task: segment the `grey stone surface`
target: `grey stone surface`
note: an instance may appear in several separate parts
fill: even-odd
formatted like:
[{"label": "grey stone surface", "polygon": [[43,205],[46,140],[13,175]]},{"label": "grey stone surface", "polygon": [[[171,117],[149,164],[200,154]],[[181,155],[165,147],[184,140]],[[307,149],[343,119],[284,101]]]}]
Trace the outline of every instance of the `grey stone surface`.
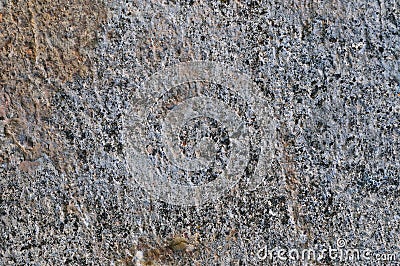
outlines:
[{"label": "grey stone surface", "polygon": [[[2,0],[0,6],[0,120],[0,265],[263,265],[272,264],[269,257],[262,259],[259,251],[274,248],[320,251],[330,246],[362,250],[370,249],[373,254],[396,254],[395,260],[385,264],[398,265],[400,258],[400,179],[400,77],[399,66],[400,44],[400,4],[397,0],[377,1],[109,1],[12,1]],[[129,140],[123,132],[145,82],[153,75],[180,63],[200,61],[223,63],[250,78],[263,100],[275,130],[269,146],[271,164],[264,168],[260,184],[255,190],[248,187],[261,154],[257,148],[265,137],[260,133],[251,146],[249,165],[239,182],[208,202],[195,206],[181,206],[160,200],[141,186],[130,169],[126,154]],[[384,263],[375,259],[346,262],[326,256],[319,261],[307,261],[308,265],[378,265]],[[275,252],[273,263],[280,265],[304,265],[304,260],[280,260]],[[214,176],[200,175],[198,179],[190,179],[195,185],[209,182]],[[223,93],[226,88],[210,87],[210,91]],[[262,114],[255,112],[255,122],[263,119]],[[213,124],[223,132],[221,124]]]}]

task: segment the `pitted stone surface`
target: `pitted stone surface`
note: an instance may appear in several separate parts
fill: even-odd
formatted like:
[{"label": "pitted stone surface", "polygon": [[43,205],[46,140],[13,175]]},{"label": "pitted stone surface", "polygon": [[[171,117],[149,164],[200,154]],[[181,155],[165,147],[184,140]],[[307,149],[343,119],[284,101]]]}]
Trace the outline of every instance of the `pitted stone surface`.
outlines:
[{"label": "pitted stone surface", "polygon": [[[397,0],[377,1],[104,1],[14,1],[0,0],[0,265],[152,265],[264,265],[268,262],[256,256],[262,247],[292,249],[333,247],[343,238],[347,247],[399,254],[400,98],[399,56],[400,52],[400,4]],[[245,123],[248,135],[256,145],[249,147],[248,167],[235,183],[212,200],[198,204],[181,206],[158,198],[137,182],[127,163],[126,149],[129,145],[124,131],[127,117],[137,116],[142,119],[137,99],[145,89],[147,80],[156,80],[162,85],[167,83],[179,64],[198,61],[219,63],[247,77],[255,86],[255,92],[229,95],[230,86],[199,81],[174,87],[176,91],[167,90],[151,106],[155,114],[165,117],[173,99],[181,103],[180,93],[191,86],[197,86],[212,98],[224,92],[233,101],[226,103]],[[218,179],[220,170],[226,166],[232,149],[222,141],[229,130],[215,117],[186,120],[175,136],[181,146],[175,150],[192,159],[199,158],[198,164],[186,167],[211,167],[203,158],[220,158],[220,168],[213,165],[211,175],[173,175],[171,180],[178,184],[199,185]],[[254,113],[256,122],[270,114],[271,128],[258,128],[246,111],[251,109],[253,98],[260,98],[268,113]],[[155,161],[161,149],[155,145],[144,149]],[[377,261],[351,262],[355,265],[377,265]],[[263,146],[270,147],[272,153],[260,158]],[[155,144],[169,134],[149,137]],[[340,263],[324,258],[319,264],[335,265]],[[177,157],[174,166],[182,166],[183,157]],[[271,138],[262,137],[261,130],[271,132]],[[146,121],[157,125],[156,117],[147,117]],[[277,260],[276,265],[294,264]],[[150,79],[158,73],[164,73],[158,79]],[[261,177],[253,187],[254,176]],[[209,133],[214,127],[219,134]],[[258,162],[268,162],[260,168]]]}]

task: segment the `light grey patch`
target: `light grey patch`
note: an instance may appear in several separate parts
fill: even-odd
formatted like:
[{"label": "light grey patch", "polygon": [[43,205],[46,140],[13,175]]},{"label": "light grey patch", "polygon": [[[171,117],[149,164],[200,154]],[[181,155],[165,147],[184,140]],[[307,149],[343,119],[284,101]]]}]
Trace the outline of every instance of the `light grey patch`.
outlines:
[{"label": "light grey patch", "polygon": [[[255,189],[267,173],[270,167],[275,130],[270,109],[253,86],[251,79],[225,65],[213,62],[201,61],[196,61],[180,64],[167,68],[151,76],[134,96],[134,104],[127,113],[123,135],[126,143],[125,152],[127,166],[135,181],[152,195],[161,200],[176,205],[200,205],[210,200],[220,197],[224,191],[234,186],[244,174],[250,159],[250,145],[249,124],[237,113],[237,109],[231,107],[222,100],[199,94],[196,86],[190,87],[190,82],[207,82],[225,87],[244,101],[256,116],[261,140],[259,150],[257,166],[247,182],[247,189]],[[174,181],[174,176],[178,174],[189,176],[198,171],[212,171],[218,164],[214,163],[217,151],[226,148],[229,152],[221,152],[221,157],[227,156],[226,163],[222,163],[223,167],[214,173],[217,177],[208,181],[197,184],[191,183],[181,184]],[[173,89],[188,83],[190,88],[183,95],[177,95],[163,111],[158,110],[160,106],[155,104]],[[227,131],[229,138],[226,147],[217,147],[218,143],[222,141],[206,131]],[[185,126],[194,140],[189,140],[194,147],[189,152],[185,153],[186,142],[180,133]],[[207,126],[204,119],[213,124],[215,128]],[[157,147],[159,144],[158,155],[152,157]],[[157,168],[157,164],[168,165],[163,168]],[[194,122],[196,127],[186,125]],[[238,110],[244,113],[248,110]],[[148,139],[157,140],[152,142]],[[193,132],[197,130],[201,133]]]}]

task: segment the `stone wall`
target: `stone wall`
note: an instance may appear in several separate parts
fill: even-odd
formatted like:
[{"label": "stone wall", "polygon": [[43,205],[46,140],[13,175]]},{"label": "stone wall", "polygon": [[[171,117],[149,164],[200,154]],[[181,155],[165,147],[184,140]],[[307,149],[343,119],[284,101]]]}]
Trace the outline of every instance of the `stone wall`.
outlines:
[{"label": "stone wall", "polygon": [[[330,247],[362,251],[371,250],[371,256],[352,263],[358,265],[377,265],[379,258],[400,259],[399,159],[400,149],[400,77],[399,66],[400,44],[400,4],[397,0],[378,1],[242,1],[236,0],[194,1],[94,1],[0,0],[0,265],[264,265],[273,261],[278,265],[303,264],[294,251],[286,261],[278,255],[278,250],[314,250],[318,253]],[[326,255],[309,261],[310,265],[343,265],[338,257]],[[241,148],[236,150],[235,134],[229,131],[240,118],[247,137],[237,138]],[[171,135],[180,148],[171,153],[164,128],[176,120]],[[211,108],[183,105],[192,96]],[[246,160],[243,169],[233,168],[233,158]],[[187,124],[166,115],[176,109]],[[136,152],[146,160],[135,159]],[[204,117],[197,120],[196,111]],[[160,123],[167,117],[171,123]],[[214,162],[203,162],[204,157]]]}]

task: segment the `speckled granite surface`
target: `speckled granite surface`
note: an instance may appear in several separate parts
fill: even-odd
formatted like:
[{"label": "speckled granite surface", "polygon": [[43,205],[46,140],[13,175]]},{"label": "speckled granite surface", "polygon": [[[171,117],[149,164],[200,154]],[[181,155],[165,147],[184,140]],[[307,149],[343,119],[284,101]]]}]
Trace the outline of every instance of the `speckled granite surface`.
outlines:
[{"label": "speckled granite surface", "polygon": [[[397,0],[357,1],[99,1],[74,0],[65,2],[44,0],[14,1],[0,0],[0,265],[265,265],[274,263],[278,265],[398,265],[400,261],[400,77],[399,66],[400,44],[400,4]],[[234,183],[212,199],[193,206],[157,198],[157,185],[151,193],[136,176],[147,177],[147,169],[134,172],[128,146],[141,147],[141,141],[155,144],[139,151],[156,162],[153,166],[161,173],[169,173],[165,180],[193,187],[218,180],[230,165],[227,160],[235,151],[234,140],[221,116],[200,117],[192,116],[177,134],[184,157],[168,157],[168,146],[156,146],[167,136],[157,123],[172,110],[180,110],[192,89],[197,88],[195,96],[215,100],[217,109],[232,111],[243,120],[246,127],[249,146],[246,159],[247,166]],[[146,82],[159,72],[158,82],[178,74],[193,79],[164,94],[159,91],[147,96],[156,101],[145,118],[135,111]],[[174,72],[182,62],[213,62],[227,66],[226,72],[219,69],[227,84],[215,84],[219,77],[200,68],[187,72]],[[195,167],[179,159],[208,158],[207,151],[213,151],[219,164],[207,164],[211,171],[177,172],[175,166]],[[136,132],[126,134],[127,126],[134,116],[143,119],[147,132],[135,140]],[[321,255],[322,250],[331,248],[362,253],[356,261],[345,261],[349,256]],[[235,90],[227,86],[235,83],[242,74],[254,85],[255,91]],[[293,250],[300,252],[307,248],[322,256],[309,260],[299,258]],[[263,111],[255,112],[254,98],[261,98]],[[247,185],[257,174],[260,178],[256,189]],[[215,76],[210,80],[194,80],[202,75]],[[197,138],[205,139],[198,155]],[[231,83],[226,73],[239,73]],[[261,126],[263,120],[267,120],[268,130]],[[176,158],[175,164],[168,164],[170,158]],[[203,198],[207,191],[193,197]],[[174,199],[182,196],[180,189]]]}]

